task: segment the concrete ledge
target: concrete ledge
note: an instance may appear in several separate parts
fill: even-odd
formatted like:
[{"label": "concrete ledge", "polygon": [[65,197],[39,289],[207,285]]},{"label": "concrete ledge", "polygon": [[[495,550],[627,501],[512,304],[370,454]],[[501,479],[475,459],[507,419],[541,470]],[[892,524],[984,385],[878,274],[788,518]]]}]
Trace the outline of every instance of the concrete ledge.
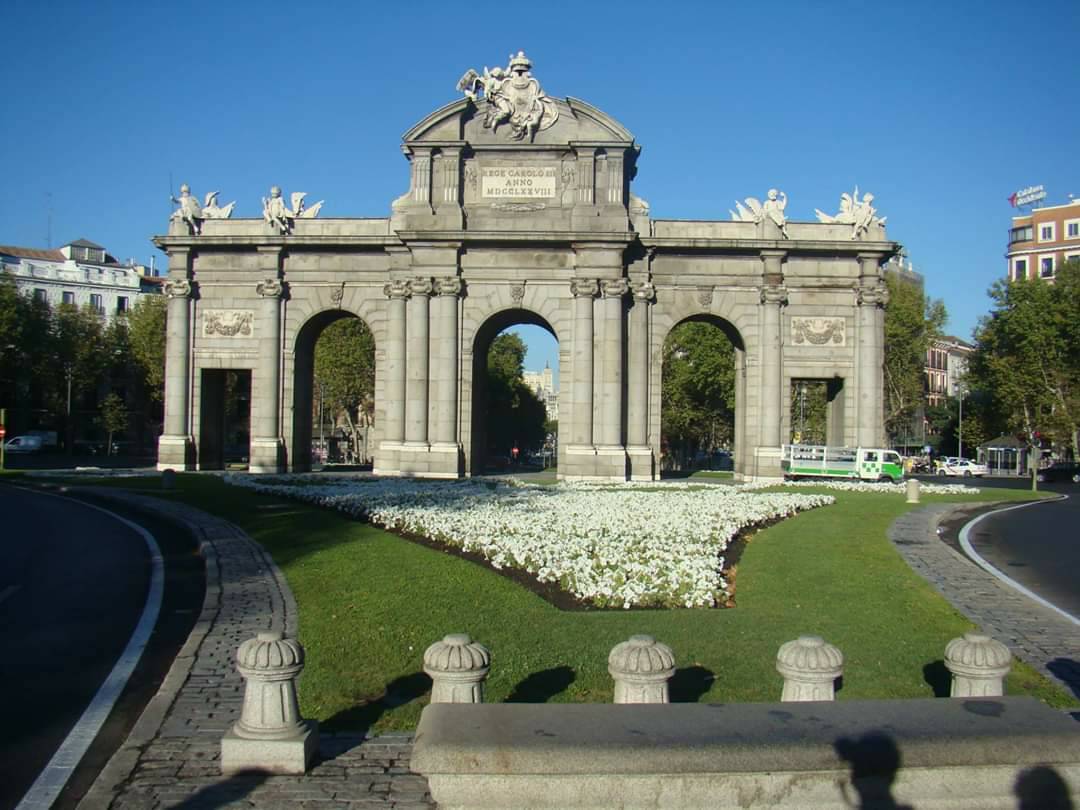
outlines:
[{"label": "concrete ledge", "polygon": [[1017,778],[1040,766],[1060,780],[1059,794],[1077,797],[1080,783],[1080,726],[1031,698],[715,705],[536,705],[520,704],[468,705],[438,704],[425,707],[415,740],[411,768],[429,778],[431,793],[441,808],[685,808],[768,807],[811,808],[893,806],[873,803],[888,800],[924,808],[1015,808]]}]

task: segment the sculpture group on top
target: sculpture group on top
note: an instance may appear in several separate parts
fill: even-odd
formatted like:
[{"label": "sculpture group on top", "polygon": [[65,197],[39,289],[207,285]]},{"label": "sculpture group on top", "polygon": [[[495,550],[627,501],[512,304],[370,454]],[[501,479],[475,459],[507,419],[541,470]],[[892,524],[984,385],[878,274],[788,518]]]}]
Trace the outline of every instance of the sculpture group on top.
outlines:
[{"label": "sculpture group on top", "polygon": [[235,201],[223,207],[217,206],[217,197],[219,192],[215,191],[206,194],[204,203],[200,206],[197,198],[191,194],[188,184],[181,184],[179,198],[170,195],[170,201],[181,206],[171,214],[170,219],[181,221],[188,225],[189,231],[193,236],[201,234],[202,222],[206,219],[226,219],[230,217],[235,206]]},{"label": "sculpture group on top", "polygon": [[[179,221],[185,223],[188,227],[190,235],[201,235],[203,221],[207,219],[230,219],[236,203],[234,201],[223,207],[217,205],[218,191],[208,192],[201,206],[196,197],[191,194],[189,185],[185,183],[180,186],[180,197],[170,196],[170,200],[180,206],[170,215],[170,221]],[[272,186],[270,198],[262,198],[263,218],[282,235],[290,234],[296,218],[316,218],[324,202],[320,201],[309,208],[304,206],[305,192],[294,192],[291,196],[291,208],[285,205],[280,187]]]},{"label": "sculpture group on top", "polygon": [[[846,224],[852,226],[851,240],[857,240],[872,227],[883,227],[886,217],[876,217],[876,210],[871,204],[874,198],[873,194],[865,193],[861,198],[857,185],[852,194],[842,193],[838,213],[834,215],[829,215],[818,209],[814,209],[819,222],[827,224]],[[784,238],[789,238],[786,215],[787,195],[776,189],[769,189],[766,200],[761,203],[757,198],[747,197],[743,202],[735,201],[735,210],[729,210],[732,220],[758,224],[766,220],[772,221],[779,229]]]},{"label": "sculpture group on top", "polygon": [[287,235],[291,233],[295,219],[316,218],[324,202],[320,201],[309,208],[305,208],[303,201],[307,192],[293,192],[291,196],[291,209],[286,205],[279,186],[271,186],[270,197],[262,199],[264,220],[276,229],[280,235]]},{"label": "sculpture group on top", "polygon": [[759,223],[767,219],[773,222],[779,229],[784,238],[790,238],[786,226],[787,221],[785,211],[787,203],[787,197],[785,193],[774,188],[768,190],[766,201],[762,204],[757,198],[749,197],[745,199],[745,206],[739,201],[735,202],[736,210],[729,212],[734,221],[739,221]]},{"label": "sculpture group on top", "polygon": [[829,215],[816,208],[815,212],[820,222],[832,224],[849,224],[853,227],[851,236],[852,240],[858,239],[861,235],[867,232],[871,226],[883,226],[886,218],[876,216],[876,209],[870,204],[875,197],[870,193],[865,193],[860,201],[859,189],[856,185],[853,194],[842,193],[839,208],[839,212],[835,215]]},{"label": "sculpture group on top", "polygon": [[456,87],[480,108],[483,104],[484,115],[483,126],[496,132],[500,123],[508,123],[514,140],[532,140],[538,130],[545,130],[552,126],[558,118],[557,105],[545,95],[538,82],[529,72],[533,63],[520,50],[516,56],[511,55],[507,69],[496,67],[489,70],[485,65],[482,75],[470,68],[460,79]]}]

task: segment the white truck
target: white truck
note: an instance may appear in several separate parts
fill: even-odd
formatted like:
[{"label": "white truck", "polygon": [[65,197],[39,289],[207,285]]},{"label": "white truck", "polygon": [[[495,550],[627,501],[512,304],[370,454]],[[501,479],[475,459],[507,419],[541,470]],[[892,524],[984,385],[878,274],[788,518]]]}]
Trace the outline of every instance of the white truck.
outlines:
[{"label": "white truck", "polygon": [[854,448],[796,444],[782,446],[781,465],[785,478],[814,477],[842,478],[860,480],[901,482],[904,477],[902,460],[899,454],[893,450],[878,448]]}]

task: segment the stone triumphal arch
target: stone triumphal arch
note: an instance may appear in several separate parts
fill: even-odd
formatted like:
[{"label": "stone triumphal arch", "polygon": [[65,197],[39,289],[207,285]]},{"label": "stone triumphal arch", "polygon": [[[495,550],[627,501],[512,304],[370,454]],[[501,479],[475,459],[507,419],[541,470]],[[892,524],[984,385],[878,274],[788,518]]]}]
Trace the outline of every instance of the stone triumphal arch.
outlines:
[{"label": "stone triumphal arch", "polygon": [[312,345],[322,327],[341,316],[362,318],[375,336],[375,471],[390,475],[456,478],[480,469],[473,406],[479,368],[474,354],[499,323],[525,321],[543,325],[558,338],[561,373],[559,471],[561,478],[652,479],[659,475],[662,346],[671,328],[686,319],[707,319],[722,325],[736,346],[736,474],[745,478],[778,476],[780,447],[790,433],[790,382],[799,379],[828,380],[828,434],[830,444],[881,444],[884,285],[880,265],[896,251],[867,195],[843,194],[837,215],[818,212],[818,222],[789,221],[782,191],[737,203],[729,221],[681,221],[653,218],[646,202],[631,191],[641,147],[619,122],[581,100],[546,97],[523,53],[504,68],[467,73],[458,85],[464,97],[428,115],[403,136],[410,174],[408,191],[393,202],[389,218],[328,218],[295,193],[289,203],[276,187],[264,202],[262,219],[233,218],[211,198],[203,206],[185,189],[166,235],[154,240],[169,256],[165,430],[159,444],[159,466],[188,469],[221,466],[219,419],[222,370],[233,369],[251,375],[250,468],[254,471],[306,470],[311,465]]}]

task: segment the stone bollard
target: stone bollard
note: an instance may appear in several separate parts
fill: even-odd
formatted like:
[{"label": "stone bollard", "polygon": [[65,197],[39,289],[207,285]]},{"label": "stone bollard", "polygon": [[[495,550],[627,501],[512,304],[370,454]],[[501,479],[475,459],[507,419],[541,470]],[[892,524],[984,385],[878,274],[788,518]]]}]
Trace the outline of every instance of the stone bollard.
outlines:
[{"label": "stone bollard", "polygon": [[916,504],[920,502],[920,482],[916,479],[911,479],[909,478],[906,483],[906,503],[911,504]]},{"label": "stone bollard", "polygon": [[776,668],[784,680],[781,702],[822,701],[833,701],[835,696],[834,681],[843,674],[843,656],[839,649],[817,636],[806,635],[782,645],[777,655]]},{"label": "stone bollard", "polygon": [[473,641],[468,634],[451,634],[427,647],[423,658],[424,670],[433,680],[431,703],[483,703],[483,683],[489,671],[491,659],[490,652],[482,645]]},{"label": "stone bollard", "polygon": [[171,467],[162,471],[161,476],[161,486],[163,490],[173,490],[175,487],[175,481],[176,473]]},{"label": "stone bollard", "polygon": [[300,716],[296,691],[296,679],[304,666],[304,649],[296,640],[284,638],[282,632],[262,632],[241,644],[237,652],[237,669],[246,681],[241,717],[222,739],[221,768],[223,775],[251,769],[281,774],[304,774],[313,759],[318,745],[318,724],[314,721],[306,721]]},{"label": "stone bollard", "polygon": [[674,674],[675,658],[671,648],[648,635],[634,635],[630,639],[615,646],[609,655],[608,669],[615,682],[614,704],[669,703],[668,681]]},{"label": "stone bollard", "polygon": [[1011,653],[1005,645],[985,635],[977,633],[966,633],[963,637],[954,639],[947,645],[945,653],[945,665],[952,675],[950,697],[999,697],[1004,695],[1004,680],[1011,667]]}]

